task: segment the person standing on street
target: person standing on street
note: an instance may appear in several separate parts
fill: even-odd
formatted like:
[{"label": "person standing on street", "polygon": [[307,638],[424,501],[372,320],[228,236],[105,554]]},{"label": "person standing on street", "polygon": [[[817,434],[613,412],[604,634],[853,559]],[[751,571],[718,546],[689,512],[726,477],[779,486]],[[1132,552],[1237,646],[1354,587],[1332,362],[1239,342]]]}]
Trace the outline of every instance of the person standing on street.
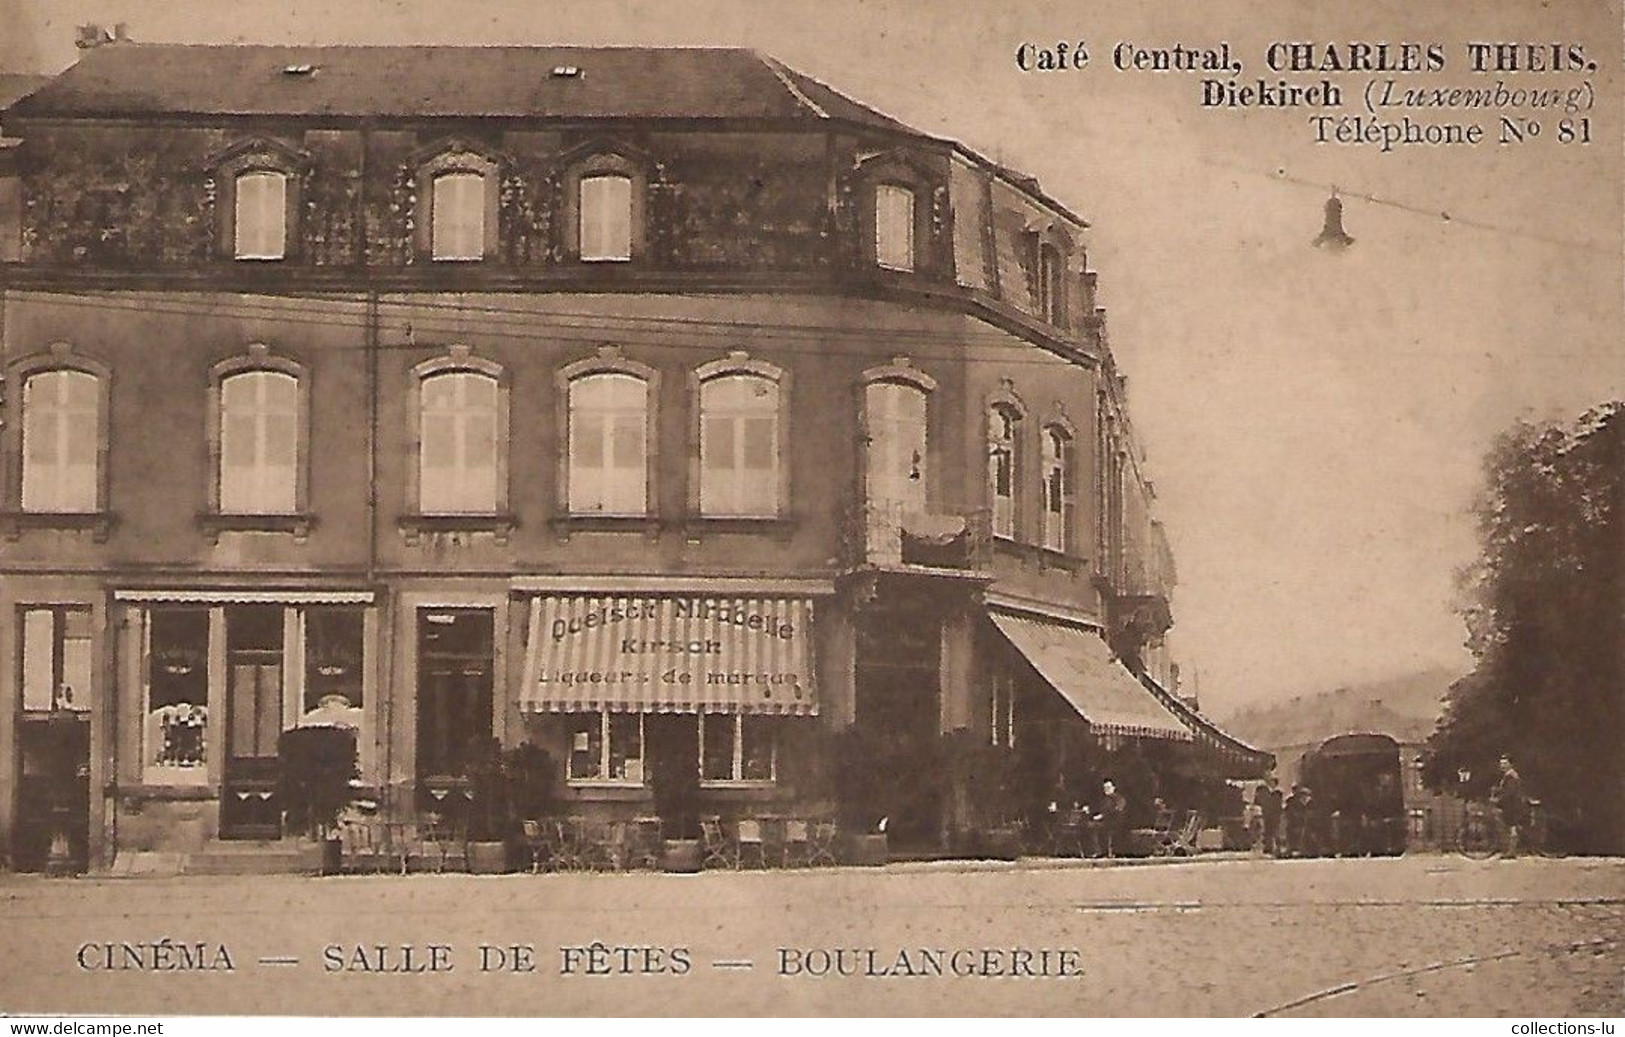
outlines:
[{"label": "person standing on street", "polygon": [[1491,795],[1492,801],[1496,806],[1507,829],[1508,837],[1505,858],[1510,859],[1516,858],[1519,852],[1521,833],[1527,822],[1528,803],[1520,776],[1507,756],[1502,756],[1499,761],[1501,775]]},{"label": "person standing on street", "polygon": [[1257,792],[1256,799],[1262,811],[1262,846],[1265,853],[1279,856],[1281,852],[1280,832],[1283,806],[1282,794],[1275,777],[1271,776],[1266,780],[1266,784]]}]

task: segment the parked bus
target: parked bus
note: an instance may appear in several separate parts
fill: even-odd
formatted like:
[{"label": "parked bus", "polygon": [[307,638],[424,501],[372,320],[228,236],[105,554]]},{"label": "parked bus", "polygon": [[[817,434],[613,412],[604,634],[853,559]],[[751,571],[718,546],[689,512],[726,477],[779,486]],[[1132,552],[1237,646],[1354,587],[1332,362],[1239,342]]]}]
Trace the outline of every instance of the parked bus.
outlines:
[{"label": "parked bus", "polygon": [[1352,733],[1332,737],[1303,755],[1300,780],[1312,789],[1313,820],[1320,836],[1320,851],[1338,855],[1398,855],[1405,850],[1407,831],[1399,744],[1390,736],[1372,733]]}]

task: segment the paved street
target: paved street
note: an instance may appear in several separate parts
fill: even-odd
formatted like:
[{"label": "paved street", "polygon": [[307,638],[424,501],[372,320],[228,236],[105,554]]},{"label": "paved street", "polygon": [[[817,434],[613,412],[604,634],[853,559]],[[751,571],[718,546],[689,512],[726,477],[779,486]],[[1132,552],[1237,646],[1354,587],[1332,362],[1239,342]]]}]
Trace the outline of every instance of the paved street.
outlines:
[{"label": "paved street", "polygon": [[[0,880],[0,1009],[313,1014],[952,1014],[1483,1015],[1558,1016],[1625,1012],[1625,860],[1479,861],[1417,855],[1397,860],[1197,862],[1154,866],[1086,867],[1056,863],[894,865],[888,868],[679,876],[635,875],[202,878],[51,880],[17,876]],[[479,944],[534,947],[535,972],[481,971]],[[165,937],[191,949],[153,949]],[[579,949],[596,941],[611,949],[596,955]]]}]

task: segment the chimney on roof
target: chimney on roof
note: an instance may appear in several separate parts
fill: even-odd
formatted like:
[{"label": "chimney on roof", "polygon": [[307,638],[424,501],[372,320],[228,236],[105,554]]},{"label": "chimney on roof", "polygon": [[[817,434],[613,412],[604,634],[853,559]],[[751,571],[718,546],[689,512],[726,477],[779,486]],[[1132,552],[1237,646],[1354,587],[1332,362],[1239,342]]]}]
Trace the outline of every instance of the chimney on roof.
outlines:
[{"label": "chimney on roof", "polygon": [[92,49],[107,44],[129,41],[126,22],[117,23],[109,30],[96,23],[77,26],[75,44],[78,49],[85,50]]}]

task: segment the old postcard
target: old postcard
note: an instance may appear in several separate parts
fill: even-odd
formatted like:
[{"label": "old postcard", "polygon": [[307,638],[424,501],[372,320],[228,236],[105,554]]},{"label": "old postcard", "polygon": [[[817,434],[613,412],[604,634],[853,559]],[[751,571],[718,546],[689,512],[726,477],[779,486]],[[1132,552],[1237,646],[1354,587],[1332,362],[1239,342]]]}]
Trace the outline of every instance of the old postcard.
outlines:
[{"label": "old postcard", "polygon": [[398,1016],[1604,1016],[1625,1011],[1625,380],[1621,14],[1617,3],[1013,3],[325,1],[297,5],[0,0],[0,1013],[27,1014]]}]

